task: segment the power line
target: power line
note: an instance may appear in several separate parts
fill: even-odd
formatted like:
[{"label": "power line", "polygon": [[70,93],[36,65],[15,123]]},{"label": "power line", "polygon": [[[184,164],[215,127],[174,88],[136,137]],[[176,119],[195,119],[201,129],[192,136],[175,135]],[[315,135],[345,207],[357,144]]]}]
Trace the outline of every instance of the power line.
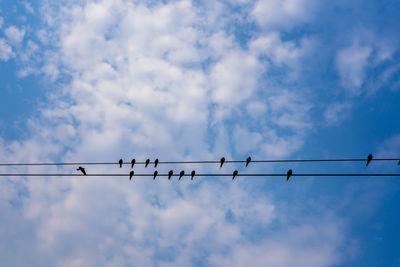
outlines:
[{"label": "power line", "polygon": [[[364,162],[369,160],[365,158],[362,159],[358,158],[353,158],[351,159],[292,159],[270,160],[251,160],[251,163],[289,163],[304,162],[308,163],[315,162]],[[59,162],[57,163],[0,163],[0,166],[34,166],[69,165],[119,165],[119,162]],[[221,160],[214,160],[212,161],[159,161],[158,164],[219,164]],[[375,158],[371,161],[400,161],[400,158]],[[223,163],[246,163],[246,160],[227,160]],[[153,164],[156,162],[152,161],[148,162],[144,161],[136,161],[135,164],[143,165],[148,164]],[[123,162],[122,165],[131,165],[131,162]]]},{"label": "power line", "polygon": [[[16,176],[27,177],[31,176],[33,177],[37,176],[50,177],[58,177],[56,176],[65,177],[110,177],[114,176],[117,177],[129,177],[129,174],[96,173],[84,175],[80,174],[56,173],[0,173],[0,177],[11,176],[9,177]],[[290,176],[307,177],[389,177],[391,176],[396,177],[400,177],[400,174],[379,174],[375,173],[371,174],[359,174],[361,173],[353,174],[355,173],[345,174],[341,173],[337,174],[328,173],[322,174],[298,174],[294,173]],[[235,176],[240,177],[286,177],[288,173],[282,174],[265,173],[249,174],[240,174],[240,173]],[[195,177],[232,177],[232,174],[195,174]],[[134,177],[153,177],[154,174],[133,174]],[[157,176],[168,177],[170,174],[157,174]],[[179,177],[181,174],[172,174],[171,176],[175,177]],[[185,174],[181,176],[191,177],[191,174]]]}]

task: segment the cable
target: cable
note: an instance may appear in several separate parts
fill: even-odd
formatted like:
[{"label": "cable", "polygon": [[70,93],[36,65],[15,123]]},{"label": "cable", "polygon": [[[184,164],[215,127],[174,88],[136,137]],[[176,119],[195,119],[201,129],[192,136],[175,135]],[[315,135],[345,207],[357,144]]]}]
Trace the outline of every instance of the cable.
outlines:
[{"label": "cable", "polygon": [[[364,159],[296,159],[268,160],[252,160],[251,163],[277,163],[313,162],[359,162],[368,161],[365,157]],[[0,163],[0,166],[39,166],[62,165],[119,165],[119,162],[67,162],[69,163],[62,162],[57,163]],[[216,161],[159,161],[158,164],[218,164],[221,162],[218,160]],[[400,161],[400,158],[375,158],[371,161]],[[226,160],[225,163],[246,163],[246,160]],[[147,163],[144,161],[135,162],[135,164],[143,165]],[[131,162],[124,162],[121,164],[127,165],[131,165]],[[154,164],[154,161],[151,161],[147,164]]]},{"label": "cable", "polygon": [[[120,177],[129,177],[129,174],[122,174],[100,173],[83,175],[81,174],[49,173],[0,173],[0,177],[11,176],[17,176],[26,177],[33,176],[54,177],[58,176],[69,177],[86,177],[84,176],[93,177],[109,177],[113,176]],[[295,177],[295,176],[302,177],[370,177],[391,177],[389,176],[399,177],[400,174],[345,174],[296,174],[294,173],[290,176]],[[270,173],[252,174],[240,174],[240,173],[235,176],[240,177],[275,177],[277,176],[286,178],[287,174],[274,174]],[[195,177],[232,177],[232,174],[195,174]],[[133,176],[137,177],[141,176],[146,177],[153,177],[153,174],[134,174]],[[167,174],[159,174],[156,176],[170,176]],[[190,177],[192,174],[185,174],[182,176]],[[174,174],[171,176],[177,177],[181,176],[178,174]]]}]

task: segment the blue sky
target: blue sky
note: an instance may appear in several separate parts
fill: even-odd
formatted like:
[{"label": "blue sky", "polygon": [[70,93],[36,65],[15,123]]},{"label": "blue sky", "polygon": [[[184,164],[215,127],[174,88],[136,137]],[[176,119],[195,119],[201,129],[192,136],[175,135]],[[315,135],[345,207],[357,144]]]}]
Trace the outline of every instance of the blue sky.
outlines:
[{"label": "blue sky", "polygon": [[[256,159],[297,158],[360,158],[372,153],[376,157],[399,157],[400,131],[398,102],[400,98],[399,3],[392,1],[243,0],[221,1],[66,1],[61,4],[2,0],[0,6],[0,162],[105,161],[156,158],[163,160],[214,160],[224,156],[228,159],[244,159],[249,155]],[[130,183],[126,179],[30,178],[10,178],[0,179],[0,257],[4,266],[185,266],[357,266],[399,266],[399,183],[396,178],[296,178],[287,183],[282,179],[198,179],[193,182],[137,179]],[[390,173],[400,171],[395,164],[374,162],[366,169],[361,163],[341,164],[299,164],[253,165],[247,170],[240,167],[239,172],[286,172],[290,167],[296,172]],[[2,167],[1,172],[76,172],[67,167]],[[230,172],[236,167],[227,165],[222,171],[215,166],[175,166],[176,171],[195,168],[200,172]],[[128,167],[117,171],[111,166],[87,167],[88,172],[129,172]],[[169,171],[170,166],[161,166],[159,172]]]}]

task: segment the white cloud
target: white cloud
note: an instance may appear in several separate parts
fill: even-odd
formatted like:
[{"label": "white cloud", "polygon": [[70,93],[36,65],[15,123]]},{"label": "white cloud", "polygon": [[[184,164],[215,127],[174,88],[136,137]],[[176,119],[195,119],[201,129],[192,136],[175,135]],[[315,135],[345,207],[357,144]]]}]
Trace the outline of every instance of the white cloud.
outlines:
[{"label": "white cloud", "polygon": [[11,26],[4,30],[4,32],[8,39],[11,43],[16,44],[20,43],[23,39],[25,34],[25,29],[18,29],[18,28],[14,26]]},{"label": "white cloud", "polygon": [[347,118],[348,117],[348,113],[351,111],[352,105],[350,102],[337,102],[329,105],[326,109],[324,115],[327,125],[337,125]]},{"label": "white cloud", "polygon": [[11,46],[7,43],[5,39],[0,38],[0,60],[7,61],[12,57],[16,56],[15,55],[12,50]]},{"label": "white cloud", "polygon": [[[104,161],[135,158],[142,160],[148,157],[172,160],[181,159],[214,159],[217,153],[228,155],[235,149],[245,154],[249,148],[272,157],[286,156],[299,149],[311,124],[308,115],[311,106],[300,93],[287,88],[283,90],[264,86],[265,74],[271,65],[288,65],[292,68],[304,52],[302,43],[283,42],[278,34],[260,36],[247,48],[242,48],[226,29],[227,20],[219,19],[221,9],[202,10],[190,1],[150,4],[103,0],[67,5],[45,13],[54,15],[44,40],[54,40],[55,50],[43,52],[44,63],[40,69],[54,85],[48,106],[43,108],[39,118],[32,118],[29,123],[30,135],[26,140],[0,145],[0,159],[12,158],[16,161]],[[16,184],[3,179],[1,188],[7,188],[2,207],[13,218],[1,229],[14,229],[22,233],[28,228],[30,233],[22,249],[27,255],[21,259],[17,254],[8,254],[9,262],[42,266],[124,266],[134,261],[139,266],[193,266],[201,259],[223,266],[228,261],[223,255],[258,256],[261,250],[251,251],[260,242],[263,248],[270,248],[268,236],[259,236],[257,231],[291,215],[284,213],[264,194],[241,180],[215,180],[198,178],[192,184],[187,181],[167,181],[164,176],[156,181],[138,178],[129,184],[126,178],[86,179],[80,178],[19,179]],[[298,245],[296,249],[286,242],[279,243],[281,251],[302,256],[304,263],[333,263],[337,257],[336,250],[342,243],[331,237],[325,228],[312,229],[319,221],[306,224],[301,229],[302,237],[296,237],[298,227],[290,225],[290,237]],[[108,171],[128,173],[128,168],[119,169],[87,166],[88,173]],[[230,124],[223,120],[233,118],[240,122],[232,137],[229,131]],[[11,202],[20,191],[24,193],[19,200],[18,215],[13,209]],[[302,247],[308,240],[312,240],[321,233],[321,244]],[[15,240],[14,232],[2,232],[0,240]],[[316,253],[322,253],[326,260],[307,261]],[[230,169],[209,166],[207,170],[232,173]],[[52,171],[76,172],[74,168],[53,168]],[[68,77],[68,82],[59,81],[60,73]],[[277,240],[287,230],[281,230],[273,237]],[[160,172],[166,172],[171,166],[160,166]],[[35,45],[30,43],[31,53],[35,53]],[[173,170],[178,171],[186,166],[175,166]],[[12,226],[13,221],[20,221],[22,225]],[[150,172],[139,167],[136,172]],[[42,167],[34,171],[50,171]],[[339,227],[335,221],[330,229]],[[51,255],[41,259],[36,255]],[[286,135],[278,134],[282,129]],[[272,61],[264,60],[265,55]]]},{"label": "white cloud", "polygon": [[258,0],[255,4],[253,9],[252,14],[257,22],[263,27],[268,28],[288,28],[293,27],[299,24],[312,20],[313,16],[313,12],[315,8],[316,2],[312,0],[311,1],[305,0]]},{"label": "white cloud", "polygon": [[363,46],[355,43],[351,46],[343,49],[338,52],[336,60],[336,63],[340,77],[342,86],[349,90],[353,94],[358,94],[360,93],[359,89],[363,84],[365,80],[365,73],[367,69],[368,60],[372,52],[372,48],[368,46]]}]

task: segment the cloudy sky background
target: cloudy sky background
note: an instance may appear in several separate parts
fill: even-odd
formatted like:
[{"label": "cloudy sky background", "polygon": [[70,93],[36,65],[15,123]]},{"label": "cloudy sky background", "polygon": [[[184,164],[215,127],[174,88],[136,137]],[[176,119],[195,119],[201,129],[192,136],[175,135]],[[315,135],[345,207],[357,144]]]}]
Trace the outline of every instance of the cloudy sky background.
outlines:
[{"label": "cloudy sky background", "polygon": [[[51,1],[15,1],[1,0],[0,8],[0,162],[112,161],[153,158],[164,160],[216,160],[223,156],[229,159],[243,160],[249,155],[256,159],[299,158],[360,158],[372,153],[377,157],[400,157],[399,101],[400,97],[399,4],[394,1],[235,0],[229,1],[66,1],[59,5]],[[3,266],[257,266],[399,266],[399,182],[394,178],[296,178],[287,183],[283,179],[241,178],[232,182],[229,178],[170,181],[139,178],[129,184],[127,178],[11,178],[0,178],[0,258]],[[270,172],[285,173],[290,167],[296,172],[399,172],[395,163],[374,163],[366,170],[362,163],[342,164],[300,164],[254,165],[247,169],[232,165],[220,170],[215,166],[174,166],[175,170],[231,173],[236,167],[241,172]],[[73,167],[2,167],[1,172],[76,172]],[[88,172],[129,173],[129,168],[93,166],[87,168]],[[171,166],[161,166],[160,173],[169,170]]]}]

